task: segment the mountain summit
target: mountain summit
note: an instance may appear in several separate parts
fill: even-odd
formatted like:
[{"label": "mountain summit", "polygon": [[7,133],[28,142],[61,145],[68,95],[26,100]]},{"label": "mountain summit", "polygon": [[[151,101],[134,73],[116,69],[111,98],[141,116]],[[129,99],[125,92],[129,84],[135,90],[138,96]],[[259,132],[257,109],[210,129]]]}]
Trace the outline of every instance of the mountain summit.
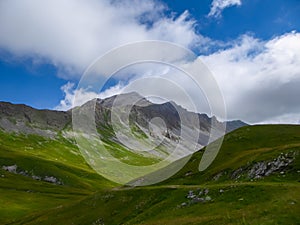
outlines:
[{"label": "mountain summit", "polygon": [[[147,127],[152,118],[161,118],[164,122],[168,131],[172,132],[176,135],[179,135],[178,130],[182,121],[189,125],[192,130],[195,126],[196,119],[200,122],[201,134],[199,138],[199,143],[202,145],[207,145],[207,136],[211,128],[212,120],[216,117],[210,118],[205,114],[201,114],[190,112],[173,102],[168,102],[160,104],[155,104],[151,102],[134,92],[131,93],[117,95],[104,99],[96,99],[88,102],[77,108],[82,109],[96,101],[95,108],[95,122],[100,129],[103,124],[110,124],[112,106],[113,107],[124,107],[124,110],[130,110],[129,117],[131,123],[135,123],[140,127]],[[26,134],[34,134],[46,137],[56,138],[57,134],[63,131],[70,130],[72,127],[72,112],[74,109],[67,111],[45,110],[39,110],[23,104],[14,104],[7,102],[0,102],[0,129],[5,131]],[[226,122],[226,130],[228,132],[248,124],[238,120],[237,120]],[[217,121],[218,124],[224,125],[225,123]]]}]

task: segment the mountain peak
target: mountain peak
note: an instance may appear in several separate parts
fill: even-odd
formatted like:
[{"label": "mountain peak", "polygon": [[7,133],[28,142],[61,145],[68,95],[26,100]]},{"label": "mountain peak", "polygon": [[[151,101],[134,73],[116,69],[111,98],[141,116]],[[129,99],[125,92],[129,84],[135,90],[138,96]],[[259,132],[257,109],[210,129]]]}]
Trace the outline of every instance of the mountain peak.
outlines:
[{"label": "mountain peak", "polygon": [[127,92],[129,93],[124,93],[116,95],[103,99],[97,99],[97,104],[100,104],[104,106],[105,107],[110,108],[114,105],[115,106],[128,106],[132,105],[141,106],[146,106],[152,104],[151,102],[147,100],[147,99],[136,92]]},{"label": "mountain peak", "polygon": [[[95,99],[77,107],[79,109],[89,106],[96,100],[96,124],[104,124],[110,123],[110,114],[113,107],[120,107],[121,111],[120,112],[130,110],[130,120],[134,122],[137,126],[141,126],[142,128],[148,130],[151,119],[158,117],[164,121],[168,129],[175,134],[180,135],[181,124],[185,124],[188,129],[197,129],[201,127],[202,136],[199,140],[200,145],[206,145],[210,130],[212,127],[212,118],[209,118],[206,114],[202,114],[191,112],[178,105],[172,101],[159,104],[153,103],[136,92],[127,93],[116,95],[103,99]],[[23,104],[14,104],[6,102],[0,102],[0,129],[1,129],[7,132],[12,132],[28,134],[35,134],[47,137],[56,137],[59,132],[65,129],[71,129],[72,119],[72,113],[73,109],[66,112],[62,111],[46,110],[39,110]],[[227,132],[231,131],[247,124],[241,121],[234,121],[230,122],[227,122]],[[223,123],[218,121],[215,117],[213,117],[221,127]]]}]

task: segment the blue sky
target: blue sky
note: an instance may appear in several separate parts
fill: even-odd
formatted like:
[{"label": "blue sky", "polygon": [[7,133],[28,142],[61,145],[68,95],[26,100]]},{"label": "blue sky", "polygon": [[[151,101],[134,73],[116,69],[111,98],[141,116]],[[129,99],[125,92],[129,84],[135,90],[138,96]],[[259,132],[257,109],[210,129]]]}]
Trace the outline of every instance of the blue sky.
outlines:
[{"label": "blue sky", "polygon": [[15,61],[11,62],[7,61],[1,61],[0,64],[1,81],[0,86],[0,90],[1,101],[9,101],[9,102],[26,104],[38,108],[52,108],[58,104],[60,99],[63,97],[60,88],[66,81],[63,79],[59,79],[56,75],[57,71],[54,66],[49,65],[45,65],[33,66],[31,62],[21,62]]},{"label": "blue sky", "polygon": [[[213,71],[220,83],[224,82],[227,84],[221,88],[228,97],[228,103],[230,118],[240,118],[244,114],[230,113],[240,106],[243,99],[235,99],[239,92],[230,93],[234,87],[230,87],[224,77],[217,77],[220,70],[213,62],[223,63],[223,68],[228,67],[228,71],[235,71],[238,66],[249,65],[254,71],[258,71],[265,66],[256,67],[255,60],[249,56],[250,52],[258,52],[257,63],[259,56],[268,63],[275,54],[270,54],[282,42],[288,43],[292,40],[299,44],[298,33],[300,29],[300,0],[222,0],[203,0],[199,1],[189,0],[184,1],[180,0],[151,1],[147,3],[136,0],[135,4],[117,1],[110,3],[106,1],[87,1],[83,5],[72,3],[67,0],[61,1],[49,1],[45,4],[38,4],[33,0],[27,0],[22,3],[14,0],[3,0],[0,4],[0,101],[6,101],[25,104],[38,108],[58,108],[62,100],[66,108],[73,91],[63,86],[69,83],[68,88],[75,87],[83,71],[96,56],[103,54],[110,49],[134,41],[141,41],[147,39],[153,39],[171,41],[192,49],[197,53],[202,60],[212,67],[216,67]],[[258,117],[249,116],[241,119],[253,122],[276,121],[299,121],[299,108],[294,96],[291,106],[274,101],[264,112],[257,111]],[[279,86],[277,91],[285,91],[284,87],[291,82],[298,82],[299,75],[296,71],[299,65],[297,52],[287,53],[296,55],[286,71],[279,71],[282,76],[292,70],[293,74],[284,84],[283,77],[276,75],[279,70],[271,71],[268,80]],[[214,3],[223,5],[216,14],[209,16]],[[281,104],[282,110],[277,114],[268,115],[268,110],[272,111]],[[225,61],[224,57],[242,57],[235,60],[235,64]],[[144,27],[145,19],[147,23],[157,25],[146,31]],[[248,100],[264,105],[264,103],[252,98],[251,94],[247,94]],[[270,85],[268,93],[261,93],[265,96],[271,95],[275,85]],[[241,92],[244,96],[252,89],[247,86]],[[97,30],[99,25],[99,33],[92,37],[93,29]],[[120,15],[110,19],[111,15],[116,12]],[[234,77],[248,76],[244,74],[238,74]],[[89,21],[100,21],[104,21],[100,24]],[[85,28],[86,24],[92,24],[90,28]],[[268,97],[265,101],[272,102]],[[70,38],[72,45],[67,42]],[[294,90],[293,95],[299,93]],[[60,18],[63,22],[60,27]],[[170,32],[165,34],[164,29]],[[245,53],[248,58],[243,58]],[[257,89],[252,91],[257,94]],[[283,97],[282,101],[287,102]],[[206,50],[202,51],[207,46]]]},{"label": "blue sky", "polygon": [[222,14],[222,18],[215,19],[206,17],[210,9],[211,0],[196,1],[190,0],[184,1],[176,0],[166,2],[170,8],[180,13],[187,9],[188,9],[194,18],[198,20],[199,25],[198,29],[201,34],[219,40],[230,40],[235,39],[242,34],[247,33],[252,33],[257,37],[263,39],[268,39],[292,30],[299,30],[300,26],[299,14],[300,6],[300,2],[297,0],[289,0],[285,1],[281,0],[242,0],[242,5],[238,6],[229,7],[223,10]]}]

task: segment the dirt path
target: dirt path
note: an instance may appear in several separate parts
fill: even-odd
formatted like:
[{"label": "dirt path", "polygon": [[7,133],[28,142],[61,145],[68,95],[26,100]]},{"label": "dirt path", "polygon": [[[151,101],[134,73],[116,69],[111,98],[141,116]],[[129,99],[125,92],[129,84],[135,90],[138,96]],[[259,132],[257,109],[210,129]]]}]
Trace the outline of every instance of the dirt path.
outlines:
[{"label": "dirt path", "polygon": [[238,182],[226,183],[210,184],[190,185],[162,185],[158,186],[130,187],[121,187],[113,188],[112,191],[119,191],[134,190],[141,190],[146,189],[144,190],[155,189],[181,189],[200,188],[207,188],[220,187],[241,186],[248,186],[246,185],[253,186],[271,186],[292,187],[296,187],[300,188],[300,183],[296,182],[290,182],[286,183],[280,182],[268,182],[254,181],[252,182]]}]

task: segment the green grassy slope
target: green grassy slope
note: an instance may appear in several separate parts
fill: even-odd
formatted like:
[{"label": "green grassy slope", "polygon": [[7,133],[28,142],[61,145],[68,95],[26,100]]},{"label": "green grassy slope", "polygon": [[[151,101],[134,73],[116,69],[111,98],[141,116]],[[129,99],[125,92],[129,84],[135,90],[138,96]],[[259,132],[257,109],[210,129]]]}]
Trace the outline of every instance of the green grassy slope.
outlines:
[{"label": "green grassy slope", "polygon": [[[65,185],[58,185],[36,180],[17,174],[12,174],[0,169],[0,174],[5,176],[0,178],[0,224],[299,224],[300,218],[300,163],[299,159],[300,147],[300,126],[278,125],[244,127],[226,135],[223,145],[217,157],[211,166],[204,172],[198,172],[198,167],[203,151],[195,153],[187,165],[171,178],[162,183],[153,186],[132,188],[128,187],[112,188],[113,184],[94,173],[81,157],[73,144],[63,139],[52,141],[33,136],[18,136],[0,133],[0,166],[16,164],[24,170],[33,171],[35,175],[50,175],[60,178]],[[293,162],[268,176],[258,179],[251,179],[247,176],[247,172],[255,163],[272,161],[282,154],[293,155]],[[193,191],[197,195],[206,189],[210,190],[206,195],[201,193],[200,198],[211,198],[206,201],[195,203],[186,197],[189,191]],[[241,168],[245,171],[239,178],[232,177],[232,173]]]},{"label": "green grassy slope", "polygon": [[[298,182],[300,179],[300,173],[296,173],[300,170],[300,126],[296,125],[259,125],[255,126],[250,126],[241,128],[231,133],[227,134],[217,156],[211,165],[203,172],[199,172],[198,167],[205,148],[193,155],[188,164],[174,176],[163,183],[176,184],[196,184],[208,182],[222,182],[231,180],[232,171],[233,172],[242,167],[244,168],[251,167],[254,163],[264,161],[268,162],[273,160],[281,154],[296,154],[295,159],[291,166],[288,167],[288,173],[278,178],[278,181],[287,180]],[[273,176],[264,178],[264,180],[276,180],[280,173],[278,172]],[[219,181],[214,181],[214,176],[222,174],[218,180]],[[241,177],[241,180],[250,180],[246,178]]]},{"label": "green grassy slope", "polygon": [[[44,211],[75,201],[93,193],[97,190],[102,189],[111,188],[113,184],[97,174],[89,167],[81,156],[76,146],[71,142],[63,138],[53,140],[34,135],[19,135],[0,132],[0,224],[8,224],[13,221],[26,215],[37,212]],[[46,177],[56,177],[63,185],[42,181]],[[17,165],[17,173],[12,173],[4,170],[2,166],[12,166]],[[32,179],[33,175],[41,178],[41,180]],[[27,174],[19,174],[23,172]]]}]

